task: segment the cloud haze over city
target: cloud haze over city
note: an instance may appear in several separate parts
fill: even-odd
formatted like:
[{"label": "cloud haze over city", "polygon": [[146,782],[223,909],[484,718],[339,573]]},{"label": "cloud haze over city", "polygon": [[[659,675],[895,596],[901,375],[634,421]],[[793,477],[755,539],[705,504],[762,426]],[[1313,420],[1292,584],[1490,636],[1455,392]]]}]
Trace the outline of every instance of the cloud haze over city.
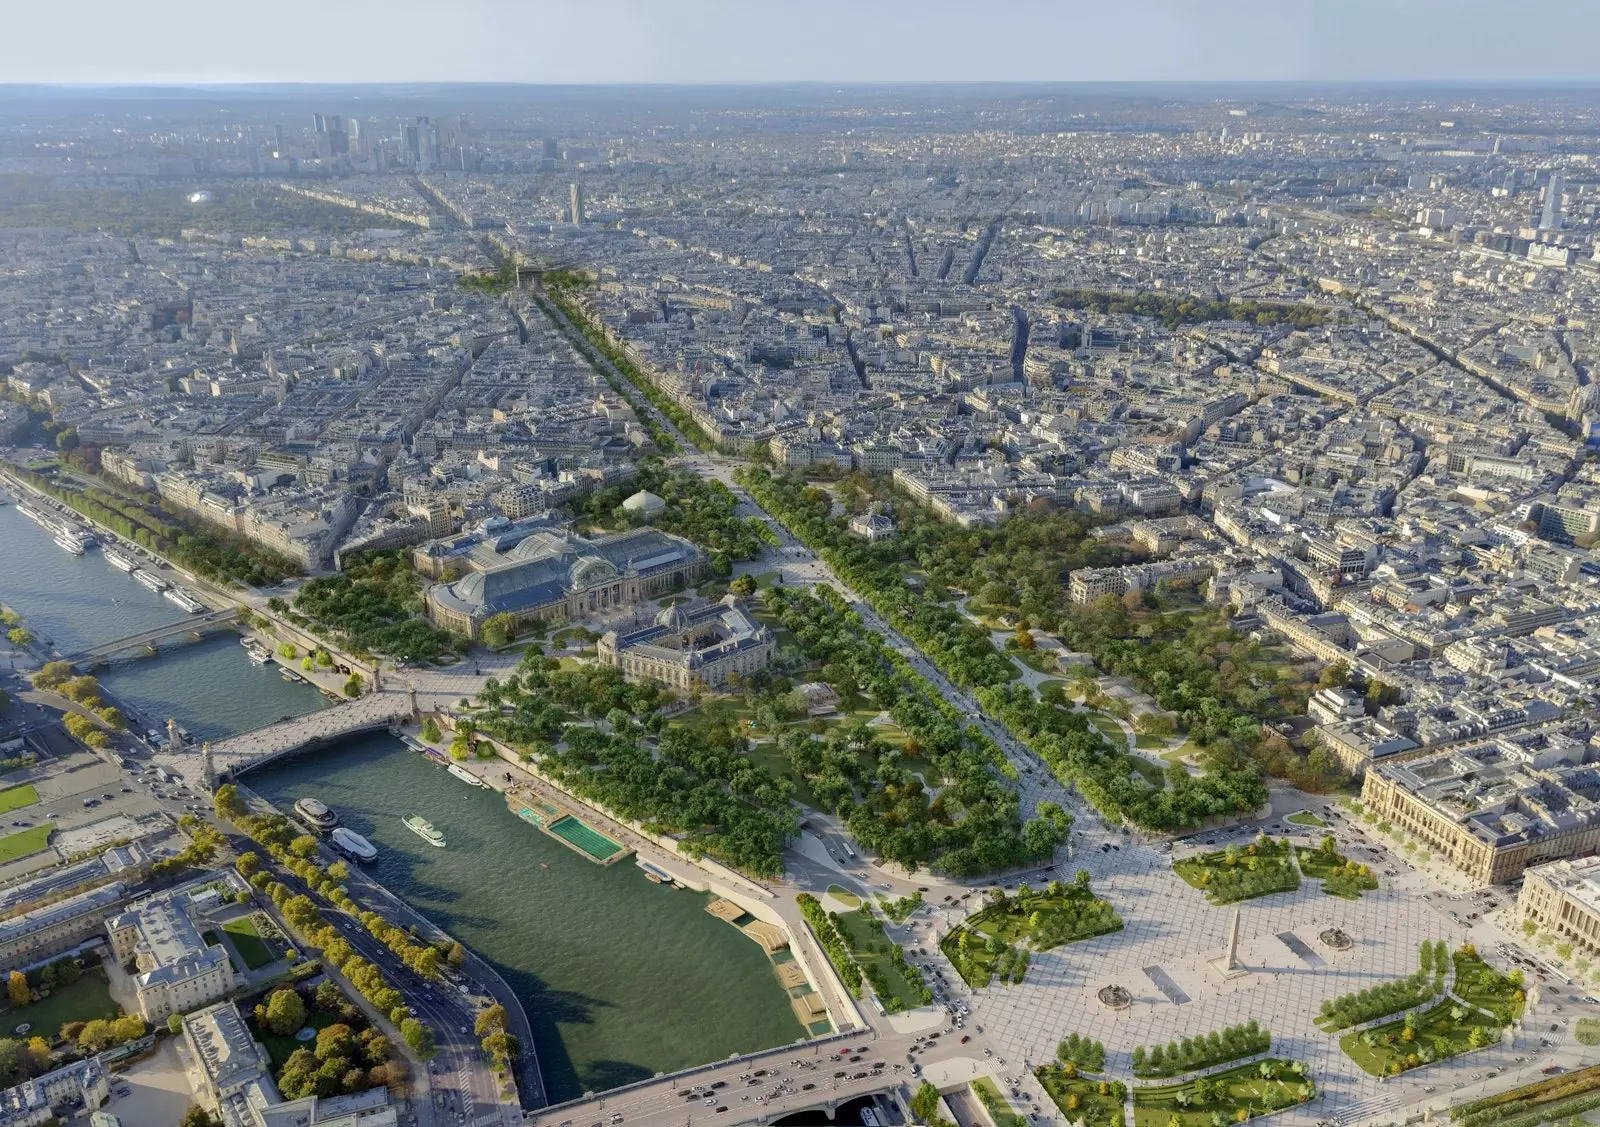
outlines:
[{"label": "cloud haze over city", "polygon": [[482,81],[549,83],[660,83],[1205,80],[1410,81],[1414,80],[1575,81],[1600,76],[1594,52],[1558,48],[1600,40],[1600,6],[1580,0],[1555,0],[1537,5],[1539,37],[1512,44],[1494,30],[1519,6],[1496,0],[1354,0],[1338,4],[1283,3],[1276,0],[1156,0],[1131,6],[1079,0],[926,0],[890,2],[731,0],[599,0],[583,4],[513,0],[346,0],[198,5],[168,1],[79,0],[69,4],[13,4],[7,18],[10,49],[0,67],[0,81],[89,83]]}]

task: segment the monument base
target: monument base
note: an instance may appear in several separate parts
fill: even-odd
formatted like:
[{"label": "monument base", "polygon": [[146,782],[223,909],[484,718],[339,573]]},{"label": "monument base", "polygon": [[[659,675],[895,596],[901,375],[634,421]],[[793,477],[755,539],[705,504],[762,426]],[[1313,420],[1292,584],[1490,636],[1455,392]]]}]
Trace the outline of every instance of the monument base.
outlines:
[{"label": "monument base", "polygon": [[1235,964],[1231,966],[1227,957],[1219,957],[1207,961],[1207,965],[1215,976],[1225,981],[1248,977],[1252,972],[1244,966]]}]

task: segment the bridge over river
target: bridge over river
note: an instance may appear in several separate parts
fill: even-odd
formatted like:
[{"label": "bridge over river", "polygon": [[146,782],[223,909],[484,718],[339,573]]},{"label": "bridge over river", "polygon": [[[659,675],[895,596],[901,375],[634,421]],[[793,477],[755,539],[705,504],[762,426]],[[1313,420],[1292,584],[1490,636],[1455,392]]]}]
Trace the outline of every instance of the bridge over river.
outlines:
[{"label": "bridge over river", "polygon": [[237,605],[218,610],[213,610],[171,623],[132,634],[65,655],[63,659],[75,665],[86,664],[90,665],[107,660],[118,653],[144,647],[153,647],[161,642],[192,635],[196,637],[227,627],[238,618],[240,609]]},{"label": "bridge over river", "polygon": [[[412,698],[405,690],[379,691],[311,713],[286,720],[210,745],[212,768],[216,777],[235,776],[284,756],[294,754],[306,748],[357,733],[387,728],[414,715]],[[158,754],[155,761],[167,771],[180,775],[197,788],[206,787],[204,758],[193,749],[176,752],[169,749]]]}]

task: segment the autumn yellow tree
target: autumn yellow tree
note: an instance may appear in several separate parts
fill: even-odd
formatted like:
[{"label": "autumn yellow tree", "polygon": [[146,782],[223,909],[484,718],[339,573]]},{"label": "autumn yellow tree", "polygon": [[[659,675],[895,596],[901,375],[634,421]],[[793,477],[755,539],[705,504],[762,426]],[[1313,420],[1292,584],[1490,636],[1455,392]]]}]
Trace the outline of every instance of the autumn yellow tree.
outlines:
[{"label": "autumn yellow tree", "polygon": [[29,1004],[31,1000],[31,994],[25,974],[17,970],[11,970],[8,980],[8,993],[12,1008],[20,1008]]}]

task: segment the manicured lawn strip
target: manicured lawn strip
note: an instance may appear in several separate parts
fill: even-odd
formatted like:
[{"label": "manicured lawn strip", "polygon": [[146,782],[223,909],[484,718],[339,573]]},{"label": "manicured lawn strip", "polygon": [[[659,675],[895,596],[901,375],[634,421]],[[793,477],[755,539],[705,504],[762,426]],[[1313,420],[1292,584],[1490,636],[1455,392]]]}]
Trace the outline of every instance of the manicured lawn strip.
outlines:
[{"label": "manicured lawn strip", "polygon": [[20,1009],[7,1009],[0,1018],[8,1036],[15,1036],[11,1031],[19,1024],[27,1023],[32,1026],[28,1036],[40,1036],[54,1043],[63,1024],[119,1016],[122,1011],[110,996],[105,969],[96,967],[87,971],[72,985],[54,988],[49,996]]},{"label": "manicured lawn strip", "polygon": [[1127,735],[1114,718],[1098,710],[1088,709],[1087,714],[1090,721],[1112,744],[1116,748],[1120,750],[1125,748],[1127,744]]},{"label": "manicured lawn strip", "polygon": [[54,827],[47,825],[33,827],[0,837],[0,864],[8,863],[47,849]]},{"label": "manicured lawn strip", "polygon": [[1137,754],[1130,754],[1128,758],[1131,766],[1148,783],[1157,789],[1162,789],[1165,785],[1165,768]]},{"label": "manicured lawn strip", "polygon": [[[1404,1018],[1363,1031],[1347,1033],[1340,1041],[1340,1049],[1366,1072],[1373,1076],[1392,1075],[1457,1056],[1472,1049],[1497,1043],[1501,1024],[1470,1006],[1448,999],[1416,1017],[1414,1041],[1404,1041]],[[1482,1029],[1483,1043],[1476,1046],[1472,1044],[1473,1029]]]},{"label": "manicured lawn strip", "polygon": [[1579,1043],[1588,1046],[1600,1046],[1600,1020],[1589,1018],[1583,1018],[1578,1021],[1575,1031],[1575,1036]]},{"label": "manicured lawn strip", "polygon": [[254,923],[247,917],[241,917],[224,923],[223,928],[248,969],[253,970],[271,963],[278,957],[267,942],[262,938]]},{"label": "manicured lawn strip", "polygon": [[[1126,1087],[1121,1081],[1107,1081],[1081,1076],[1069,1077],[1061,1064],[1054,1063],[1037,1067],[1034,1075],[1068,1122],[1082,1121],[1089,1127],[1124,1127]],[[1072,1106],[1072,1096],[1077,1096],[1076,1106]]]},{"label": "manicured lawn strip", "polygon": [[984,1076],[970,1082],[970,1087],[978,1097],[997,1127],[1026,1127],[1027,1120],[1022,1116],[1015,1113],[1009,1102],[990,1077]]},{"label": "manicured lawn strip", "polygon": [[40,798],[33,784],[23,784],[16,786],[8,787],[0,791],[0,814],[7,813],[39,802]]},{"label": "manicured lawn strip", "polygon": [[1310,811],[1300,811],[1288,816],[1286,821],[1293,824],[1320,828],[1327,827],[1328,823]]},{"label": "manicured lawn strip", "polygon": [[852,908],[860,908],[862,901],[859,896],[836,884],[830,884],[826,890],[829,895]]},{"label": "manicured lawn strip", "polygon": [[1600,1105],[1600,1066],[1591,1066],[1569,1073],[1555,1076],[1452,1107],[1450,1111],[1451,1120],[1466,1127],[1536,1127],[1540,1124],[1578,1116]]},{"label": "manicured lawn strip", "polygon": [[[873,925],[874,921],[863,909],[838,914],[838,927],[856,963],[862,967],[863,974],[879,993],[880,999],[891,1012],[896,1012],[896,1003],[907,1010],[925,1004],[915,985],[908,980],[894,958],[895,944]],[[883,986],[887,986],[888,996],[884,996]]]},{"label": "manicured lawn strip", "polygon": [[1485,963],[1471,947],[1467,945],[1454,954],[1455,977],[1452,992],[1469,1003],[1500,1015],[1508,1022],[1521,1017],[1525,1003],[1525,997],[1520,986]]},{"label": "manicured lawn strip", "polygon": [[[1213,906],[1299,889],[1300,876],[1289,856],[1289,848],[1283,843],[1265,837],[1237,850],[1234,858],[1230,862],[1227,850],[1213,851],[1175,862],[1173,867],[1176,874],[1191,886],[1204,891]],[[1249,868],[1253,860],[1257,868]]]},{"label": "manicured lawn strip", "polygon": [[[1244,1065],[1204,1077],[1205,1099],[1197,1098],[1196,1080],[1181,1084],[1133,1088],[1134,1127],[1167,1127],[1175,1116],[1180,1127],[1212,1127],[1212,1115],[1220,1113],[1227,1122],[1241,1122],[1237,1115],[1242,1109],[1247,1120],[1311,1100],[1315,1094],[1315,1083],[1303,1074],[1303,1066],[1287,1060],[1269,1059]],[[1187,1097],[1187,1107],[1180,1103],[1180,1093]],[[1274,1074],[1271,1080],[1262,1073],[1264,1069]]]}]

